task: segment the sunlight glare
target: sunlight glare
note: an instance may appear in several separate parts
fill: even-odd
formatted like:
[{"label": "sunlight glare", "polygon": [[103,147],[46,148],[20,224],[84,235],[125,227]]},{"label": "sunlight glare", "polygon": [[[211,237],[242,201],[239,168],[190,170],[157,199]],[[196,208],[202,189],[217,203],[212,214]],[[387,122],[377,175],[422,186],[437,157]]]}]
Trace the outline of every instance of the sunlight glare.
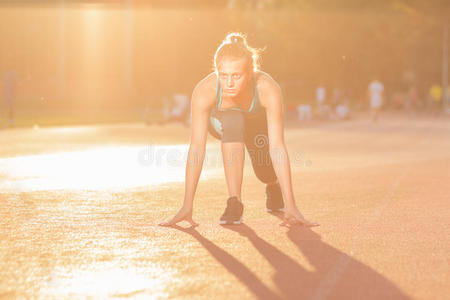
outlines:
[{"label": "sunlight glare", "polygon": [[[7,178],[0,182],[0,190],[26,191],[69,189],[78,189],[101,190],[106,189],[119,190],[133,187],[159,185],[172,182],[184,182],[185,170],[185,161],[188,145],[157,146],[151,145],[149,146],[130,146],[94,148],[90,150],[14,157],[0,159],[0,178]],[[212,175],[216,170],[206,170],[202,174],[202,178]]]},{"label": "sunlight glare", "polygon": [[150,268],[146,266],[145,270],[117,268],[106,267],[99,270],[95,270],[99,267],[92,267],[87,270],[82,269],[78,270],[66,270],[63,268],[58,268],[53,271],[48,282],[44,286],[40,292],[42,296],[49,295],[54,297],[59,295],[63,297],[67,295],[81,297],[107,298],[111,297],[116,298],[129,297],[147,299],[159,299],[167,297],[167,293],[163,291],[172,279],[172,275],[168,271],[156,266]]}]

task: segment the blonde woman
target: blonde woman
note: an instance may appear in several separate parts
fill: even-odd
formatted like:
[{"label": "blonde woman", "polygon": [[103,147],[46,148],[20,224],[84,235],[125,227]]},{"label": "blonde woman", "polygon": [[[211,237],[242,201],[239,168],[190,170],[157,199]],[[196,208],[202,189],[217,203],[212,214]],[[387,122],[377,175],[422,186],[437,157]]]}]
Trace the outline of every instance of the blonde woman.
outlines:
[{"label": "blonde woman", "polygon": [[226,181],[229,195],[226,208],[220,219],[220,224],[238,224],[242,223],[243,207],[241,196],[245,148],[247,148],[251,158],[254,171],[258,179],[266,184],[266,207],[269,212],[284,211],[284,223],[299,223],[309,226],[319,225],[306,220],[296,206],[292,187],[290,163],[285,144],[282,114],[282,96],[279,85],[266,73],[259,70],[258,65],[259,54],[257,50],[249,46],[244,35],[240,33],[229,33],[216,51],[214,58],[214,71],[198,83],[193,92],[191,106],[192,117],[190,146],[187,159],[186,170],[184,203],[176,215],[169,220],[159,224],[163,226],[170,226],[184,220],[194,226],[198,225],[192,218],[194,196],[202,168],[205,154],[207,131],[220,140]]}]

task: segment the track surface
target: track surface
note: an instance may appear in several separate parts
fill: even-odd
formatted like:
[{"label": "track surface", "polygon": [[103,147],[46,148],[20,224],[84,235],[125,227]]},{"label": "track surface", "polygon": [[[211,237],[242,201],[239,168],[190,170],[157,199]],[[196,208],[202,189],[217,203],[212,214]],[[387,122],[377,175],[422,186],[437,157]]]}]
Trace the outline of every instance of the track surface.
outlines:
[{"label": "track surface", "polygon": [[194,219],[201,225],[194,229],[185,227],[167,228],[156,226],[158,222],[173,215],[179,207],[183,196],[184,156],[189,138],[189,130],[179,125],[147,127],[141,124],[126,124],[30,129],[11,129],[0,132],[0,298],[75,298],[270,299],[444,299],[450,295],[450,187],[450,119],[413,118],[402,116],[385,116],[377,125],[361,119],[342,123],[317,123],[286,129],[286,141],[291,158],[296,202],[306,217],[322,225],[314,228],[281,227],[279,216],[265,213],[264,186],[255,177],[247,156],[243,188],[244,224],[240,226],[219,226],[218,221],[227,197],[218,144],[212,137],[208,143],[208,158],[195,202]]}]

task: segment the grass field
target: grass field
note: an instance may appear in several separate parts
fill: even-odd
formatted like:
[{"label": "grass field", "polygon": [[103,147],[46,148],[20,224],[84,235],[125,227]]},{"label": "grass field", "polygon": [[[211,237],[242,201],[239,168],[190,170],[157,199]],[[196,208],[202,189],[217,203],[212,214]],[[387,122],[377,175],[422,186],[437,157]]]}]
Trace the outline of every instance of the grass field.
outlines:
[{"label": "grass field", "polygon": [[387,115],[375,124],[362,117],[347,122],[313,123],[290,126],[286,129],[286,141],[291,159],[296,203],[306,217],[322,225],[311,229],[295,226],[290,228],[279,226],[280,215],[265,213],[264,185],[255,177],[247,156],[243,186],[244,224],[237,226],[219,226],[218,220],[224,209],[227,193],[220,157],[220,144],[210,136],[204,173],[197,190],[193,218],[201,225],[195,228],[182,227],[168,228],[157,226],[158,222],[171,216],[178,210],[183,198],[184,159],[189,141],[189,129],[180,125],[146,126],[142,123],[101,124],[36,128],[14,128],[0,130],[0,298],[62,299],[67,298],[214,299],[446,299],[450,294],[450,200],[450,119]]}]

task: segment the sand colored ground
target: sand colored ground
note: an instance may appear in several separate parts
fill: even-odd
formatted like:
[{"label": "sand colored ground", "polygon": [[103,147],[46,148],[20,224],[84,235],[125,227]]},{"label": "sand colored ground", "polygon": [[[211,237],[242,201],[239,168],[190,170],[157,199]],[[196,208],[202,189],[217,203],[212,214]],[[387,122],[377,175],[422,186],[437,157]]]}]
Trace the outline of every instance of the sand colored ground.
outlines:
[{"label": "sand colored ground", "polygon": [[243,186],[244,224],[239,226],[219,226],[218,220],[223,211],[227,195],[220,158],[219,143],[211,138],[208,143],[208,159],[203,177],[198,187],[193,219],[201,224],[194,229],[185,227],[167,228],[157,226],[157,222],[174,215],[182,202],[184,167],[182,162],[189,139],[189,129],[177,124],[161,127],[136,124],[9,129],[0,131],[0,298],[62,299],[66,298],[211,299],[447,299],[450,294],[450,119],[400,116],[387,116],[375,124],[363,118],[341,123],[314,123],[286,128],[286,141],[291,158],[296,202],[306,217],[322,225],[311,229],[298,226],[289,228],[279,226],[279,216],[266,213],[264,187],[255,177],[247,156]]}]

